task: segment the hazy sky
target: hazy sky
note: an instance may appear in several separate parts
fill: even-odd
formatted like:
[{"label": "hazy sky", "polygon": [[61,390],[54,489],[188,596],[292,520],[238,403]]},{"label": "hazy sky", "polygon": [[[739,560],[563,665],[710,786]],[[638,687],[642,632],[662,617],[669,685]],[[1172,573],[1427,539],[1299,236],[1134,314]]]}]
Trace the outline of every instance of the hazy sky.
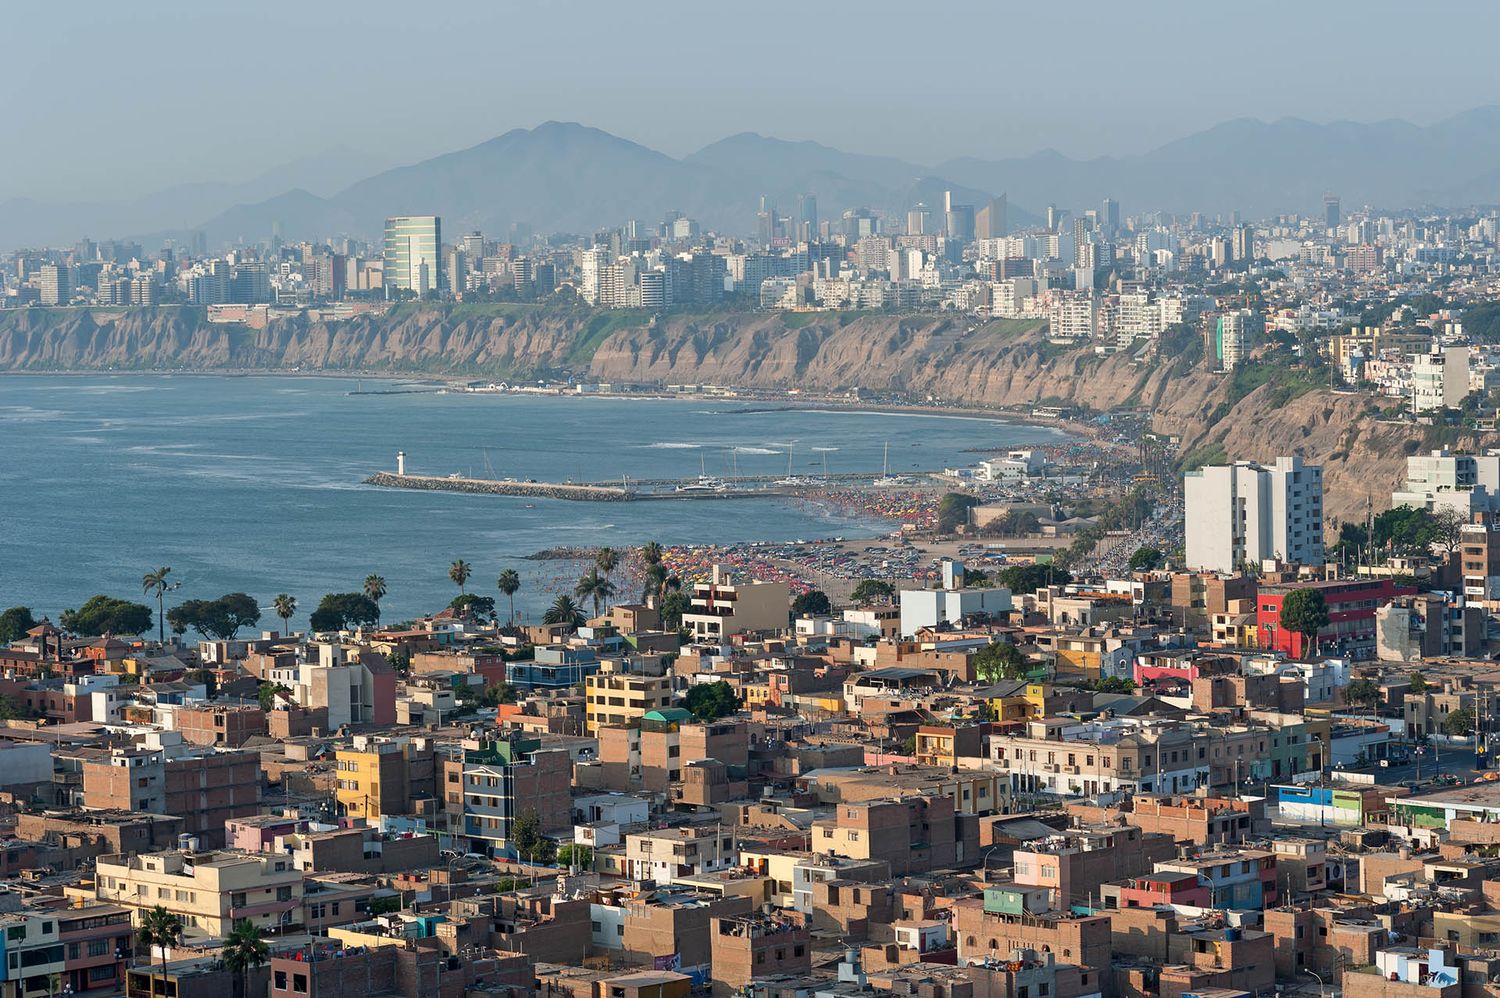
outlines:
[{"label": "hazy sky", "polygon": [[292,159],[347,145],[387,164],[410,162],[549,119],[577,120],[677,155],[745,129],[933,163],[955,155],[1016,156],[1050,146],[1074,156],[1132,153],[1233,117],[1404,118],[1422,123],[1500,100],[1500,65],[1494,57],[1500,6],[1486,0],[1418,5],[1380,0],[1279,0],[1231,5],[1211,2],[968,2],[639,0],[631,2],[384,0],[264,0],[235,4],[153,0],[131,4],[10,4],[0,18],[0,91],[7,95],[5,155],[0,155],[0,198],[91,199],[146,193],[186,180],[243,180]]}]

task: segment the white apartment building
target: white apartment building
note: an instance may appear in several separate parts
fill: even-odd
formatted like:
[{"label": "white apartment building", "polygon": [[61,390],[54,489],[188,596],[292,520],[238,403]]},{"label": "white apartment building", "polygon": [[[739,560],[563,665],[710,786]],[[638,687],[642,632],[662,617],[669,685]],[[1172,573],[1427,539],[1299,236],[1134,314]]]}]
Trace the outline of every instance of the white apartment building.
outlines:
[{"label": "white apartment building", "polygon": [[1229,573],[1237,571],[1243,563],[1274,559],[1303,564],[1321,564],[1324,554],[1322,524],[1323,488],[1321,467],[1304,465],[1300,457],[1279,457],[1274,467],[1267,468],[1252,462],[1205,467],[1184,476],[1187,564],[1190,568]]},{"label": "white apartment building", "polygon": [[1392,507],[1409,506],[1431,510],[1452,507],[1469,516],[1475,512],[1493,509],[1500,494],[1500,452],[1492,451],[1483,455],[1452,454],[1445,450],[1435,450],[1427,454],[1409,456],[1406,486],[1392,493]]},{"label": "white apartment building", "polygon": [[1221,370],[1229,372],[1246,359],[1256,340],[1264,331],[1264,320],[1257,312],[1247,309],[1223,313],[1216,321],[1215,349],[1216,359]]},{"label": "white apartment building", "polygon": [[1049,315],[1049,337],[1055,340],[1087,340],[1093,338],[1096,322],[1096,308],[1095,297],[1091,291],[1077,292],[1053,291]]},{"label": "white apartment building", "polygon": [[1425,354],[1412,354],[1411,362],[1412,406],[1415,413],[1428,412],[1461,405],[1469,390],[1469,352],[1467,347],[1448,347]]},{"label": "white apartment building", "polygon": [[1009,613],[1013,607],[1012,592],[1006,587],[966,588],[963,583],[964,567],[962,563],[946,559],[942,562],[942,586],[936,589],[902,590],[899,594],[901,635],[913,636],[920,630],[959,622],[969,617],[982,616],[994,617]]},{"label": "white apartment building", "polygon": [[779,631],[789,628],[790,590],[786,583],[755,580],[747,584],[735,584],[727,572],[715,565],[709,582],[696,584],[691,595],[689,609],[683,614],[682,623],[699,640],[725,638],[737,633],[749,631]]}]

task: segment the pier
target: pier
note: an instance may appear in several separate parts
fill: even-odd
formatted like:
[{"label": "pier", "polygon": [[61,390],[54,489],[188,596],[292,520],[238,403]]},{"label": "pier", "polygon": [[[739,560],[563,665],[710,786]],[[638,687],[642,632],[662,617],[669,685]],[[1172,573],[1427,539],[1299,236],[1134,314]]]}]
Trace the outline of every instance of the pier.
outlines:
[{"label": "pier", "polygon": [[806,487],[791,486],[678,491],[674,488],[664,491],[646,491],[599,483],[561,483],[408,475],[379,472],[364,480],[365,484],[389,488],[472,493],[589,502],[612,502],[666,500],[715,500],[795,496],[816,487],[812,482]]}]

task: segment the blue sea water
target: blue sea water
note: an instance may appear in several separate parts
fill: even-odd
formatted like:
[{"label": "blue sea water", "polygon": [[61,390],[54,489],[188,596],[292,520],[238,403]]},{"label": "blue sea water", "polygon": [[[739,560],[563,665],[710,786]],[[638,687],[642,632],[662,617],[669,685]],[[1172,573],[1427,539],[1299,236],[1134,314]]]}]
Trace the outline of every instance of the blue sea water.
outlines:
[{"label": "blue sea water", "polygon": [[[517,611],[539,612],[562,584],[558,566],[522,557],[548,547],[725,542],[879,534],[890,525],[851,519],[810,503],[775,499],[592,503],[381,489],[361,484],[375,470],[394,470],[396,451],[406,450],[410,473],[575,481],[730,473],[784,475],[790,443],[798,474],[853,471],[878,471],[888,442],[891,472],[974,463],[970,448],[1055,443],[1064,437],[1053,429],[956,416],[792,410],[725,401],[447,394],[350,394],[357,384],[348,378],[125,375],[0,376],[0,607],[22,604],[53,616],[99,592],[139,599],[141,575],[164,564],[183,587],[170,598],[210,598],[232,590],[250,592],[265,606],[280,591],[298,596],[304,617],[324,592],[356,590],[372,571],[387,580],[384,618],[401,619],[442,607],[456,594],[446,569],[458,557],[475,566],[470,589],[496,596],[492,580],[507,566],[523,574]],[[364,379],[365,392],[413,385]]]}]

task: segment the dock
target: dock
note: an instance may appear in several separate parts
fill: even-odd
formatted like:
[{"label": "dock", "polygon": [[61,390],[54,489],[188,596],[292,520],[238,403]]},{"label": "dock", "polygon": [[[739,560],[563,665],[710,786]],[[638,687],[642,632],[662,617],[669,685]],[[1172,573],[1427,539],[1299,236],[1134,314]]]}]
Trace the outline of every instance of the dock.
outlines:
[{"label": "dock", "polygon": [[795,496],[818,486],[811,484],[804,488],[790,487],[727,488],[719,490],[668,491],[647,491],[600,483],[565,483],[426,476],[381,472],[364,479],[365,484],[388,488],[457,492],[587,502],[607,502],[681,500],[718,500]]}]

